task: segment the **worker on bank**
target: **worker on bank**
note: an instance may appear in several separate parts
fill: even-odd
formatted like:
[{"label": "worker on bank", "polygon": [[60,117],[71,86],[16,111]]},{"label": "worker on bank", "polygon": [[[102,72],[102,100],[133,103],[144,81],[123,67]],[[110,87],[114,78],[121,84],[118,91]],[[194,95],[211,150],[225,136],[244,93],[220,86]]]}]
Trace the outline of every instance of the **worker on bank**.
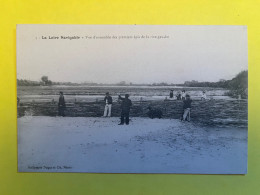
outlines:
[{"label": "worker on bank", "polygon": [[182,121],[186,121],[184,120],[190,121],[191,104],[192,100],[191,101],[190,94],[189,96],[187,93],[186,98],[187,99],[183,100],[184,105],[183,103],[183,112]]},{"label": "worker on bank", "polygon": [[206,98],[206,94],[205,89],[202,93],[201,100],[206,100],[207,96]]},{"label": "worker on bank", "polygon": [[63,116],[64,117],[65,116],[65,112],[66,106],[65,100],[62,90],[60,93],[58,105],[58,114],[59,116]]},{"label": "worker on bank", "polygon": [[104,99],[105,102],[104,115],[102,116],[107,117],[111,117],[112,102],[112,98],[109,94],[109,92],[107,92]]},{"label": "worker on bank", "polygon": [[182,90],[181,97],[182,100],[185,100],[186,98],[186,91],[184,90]]},{"label": "worker on bank", "polygon": [[122,98],[120,94],[118,97],[120,98],[118,99],[122,101],[121,104],[121,123],[120,121],[119,125],[123,125],[124,124],[129,125],[129,117],[130,109],[132,105],[132,101],[129,98],[129,94],[125,94],[125,98]]},{"label": "worker on bank", "polygon": [[171,90],[170,93],[169,97],[170,95],[170,98],[173,98],[173,90]]}]

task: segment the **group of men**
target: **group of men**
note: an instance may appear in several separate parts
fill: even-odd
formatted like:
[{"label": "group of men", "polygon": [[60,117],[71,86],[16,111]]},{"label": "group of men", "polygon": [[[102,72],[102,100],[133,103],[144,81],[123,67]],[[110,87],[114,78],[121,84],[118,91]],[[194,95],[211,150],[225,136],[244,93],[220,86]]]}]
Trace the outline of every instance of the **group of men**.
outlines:
[{"label": "group of men", "polygon": [[[184,100],[186,97],[186,91],[184,90],[182,90],[181,94],[179,91],[176,96],[177,100]],[[171,90],[170,93],[169,97],[170,95],[170,99],[174,98],[173,90]]]},{"label": "group of men", "polygon": [[[121,120],[119,124],[120,125],[125,125],[123,124],[129,125],[129,117],[130,109],[132,105],[132,101],[129,98],[129,94],[125,94],[125,95],[124,99],[120,94],[118,97],[121,102]],[[107,92],[104,99],[105,104],[104,113],[103,117],[111,117],[112,104],[113,102],[112,98],[109,94],[108,92]],[[65,100],[63,93],[64,92],[60,92],[60,95],[58,105],[58,115],[64,117],[65,115],[64,110],[65,112],[66,107]]]},{"label": "group of men", "polygon": [[[130,108],[132,105],[131,99],[130,101],[128,93],[127,95],[126,93],[125,98],[122,98],[119,94],[119,99],[122,100],[121,107],[121,123],[118,125],[122,125],[125,123],[127,126],[129,123],[129,118]],[[192,99],[191,101],[190,95],[186,94],[186,92],[187,91],[183,90],[180,99],[183,100],[183,113],[181,117],[182,122],[183,121],[188,120],[186,121],[190,121],[190,117],[191,105]],[[105,102],[104,117],[109,117],[111,116],[112,102],[112,98],[107,91],[105,98],[104,99]],[[147,114],[150,118],[162,118],[162,111],[158,109],[153,109],[153,108],[149,106],[148,109],[149,110]],[[173,97],[173,90],[171,90],[170,94],[170,98]],[[204,90],[203,93],[204,94],[205,94]]]},{"label": "group of men", "polygon": [[[180,94],[180,92],[177,93],[176,98],[178,100],[185,100],[186,98],[186,91],[184,90],[182,90]],[[201,96],[201,100],[206,100],[206,93],[207,92],[203,91]],[[170,93],[169,97],[170,97],[171,100],[174,96],[173,91],[174,90],[171,90]]]},{"label": "group of men", "polygon": [[[183,106],[183,113],[181,119],[183,121],[188,120],[186,121],[190,121],[190,117],[191,103],[192,101],[189,94],[188,93],[187,95],[185,90],[182,90],[181,93],[179,91],[178,94],[176,96],[177,100],[183,100],[184,105]],[[207,91],[202,91],[201,100],[205,100],[207,99],[206,92]],[[170,98],[173,98],[173,90],[171,90],[170,93]]]},{"label": "group of men", "polygon": [[[129,116],[131,105],[132,107],[132,102],[129,98],[129,94],[125,94],[124,98],[119,95],[118,98],[121,102],[121,119],[119,124],[117,125],[125,125],[123,124],[129,125]],[[189,95],[183,90],[183,94],[181,94],[181,98],[183,101],[183,113],[181,119],[181,120],[185,121],[186,120],[190,121],[190,117],[191,103],[192,101]],[[110,92],[107,92],[104,98],[105,105],[103,117],[111,117],[111,115],[113,100],[109,93]],[[65,99],[62,91],[60,94],[58,105],[58,115],[63,117],[66,116],[64,112],[66,108]],[[147,113],[150,118],[161,118],[162,116],[162,111],[160,110],[149,107],[149,112]],[[169,97],[173,96],[172,90]]]},{"label": "group of men", "polygon": [[[119,125],[123,125],[124,124],[129,125],[129,117],[130,109],[132,105],[132,101],[129,98],[129,94],[125,94],[125,98],[122,98],[120,94],[118,97],[120,101],[121,99],[121,120],[119,124]],[[105,104],[104,115],[102,116],[107,117],[111,117],[112,103],[112,98],[107,91],[105,98],[104,97]]]},{"label": "group of men", "polygon": [[[176,96],[177,100],[182,100],[184,104],[183,105],[183,113],[181,117],[182,122],[183,121],[188,120],[186,121],[190,121],[190,117],[191,103],[192,101],[189,94],[188,93],[187,95],[185,90],[182,90],[182,92],[177,94]],[[171,90],[170,93],[170,98],[173,98],[173,90]]]}]

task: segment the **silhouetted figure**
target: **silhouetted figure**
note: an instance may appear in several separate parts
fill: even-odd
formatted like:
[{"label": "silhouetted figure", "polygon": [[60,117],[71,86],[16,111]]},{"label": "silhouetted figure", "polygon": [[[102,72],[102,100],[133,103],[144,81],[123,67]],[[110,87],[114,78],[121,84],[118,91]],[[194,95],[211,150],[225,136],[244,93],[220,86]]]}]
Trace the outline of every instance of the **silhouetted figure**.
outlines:
[{"label": "silhouetted figure", "polygon": [[66,109],[65,99],[63,95],[63,92],[60,92],[60,95],[58,105],[58,114],[59,116],[63,116],[64,118],[65,114],[65,107]]},{"label": "silhouetted figure", "polygon": [[132,105],[132,103],[130,99],[128,99],[129,97],[128,93],[127,95],[126,93],[125,98],[122,98],[119,94],[119,99],[122,100],[121,105],[121,121],[119,125],[123,125],[125,123],[127,126],[129,123],[129,118],[130,108]]},{"label": "silhouetted figure", "polygon": [[105,103],[104,114],[103,116],[106,117],[109,116],[107,117],[111,117],[112,102],[112,98],[107,91],[105,98],[104,99]]},{"label": "silhouetted figure", "polygon": [[176,96],[177,100],[181,100],[181,93],[179,91],[178,94]]},{"label": "silhouetted figure", "polygon": [[201,100],[206,100],[206,92],[204,90],[201,97]]},{"label": "silhouetted figure", "polygon": [[170,93],[169,97],[170,95],[170,98],[173,98],[173,90],[171,90]]},{"label": "silhouetted figure", "polygon": [[147,114],[149,118],[154,119],[152,118],[157,118],[161,119],[162,117],[162,111],[159,109],[157,109],[151,108],[149,105],[148,110],[149,110]]},{"label": "silhouetted figure", "polygon": [[182,100],[185,100],[186,98],[186,91],[184,90],[182,90],[181,97]]},{"label": "silhouetted figure", "polygon": [[187,120],[190,121],[190,116],[191,104],[192,100],[191,100],[189,95],[187,93],[186,98],[187,99],[183,100],[184,105],[183,106],[183,111],[184,109],[182,119],[183,121]]}]

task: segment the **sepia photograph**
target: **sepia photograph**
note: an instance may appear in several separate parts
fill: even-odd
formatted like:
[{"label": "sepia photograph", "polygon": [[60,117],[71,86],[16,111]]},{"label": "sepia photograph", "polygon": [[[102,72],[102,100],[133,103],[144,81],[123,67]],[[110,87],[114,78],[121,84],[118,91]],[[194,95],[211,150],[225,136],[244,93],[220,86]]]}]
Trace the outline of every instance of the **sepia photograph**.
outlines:
[{"label": "sepia photograph", "polygon": [[18,24],[17,29],[17,116],[18,172],[71,172],[94,173],[166,173],[189,174],[247,174],[248,126],[248,58],[247,27],[232,25],[88,25]]}]

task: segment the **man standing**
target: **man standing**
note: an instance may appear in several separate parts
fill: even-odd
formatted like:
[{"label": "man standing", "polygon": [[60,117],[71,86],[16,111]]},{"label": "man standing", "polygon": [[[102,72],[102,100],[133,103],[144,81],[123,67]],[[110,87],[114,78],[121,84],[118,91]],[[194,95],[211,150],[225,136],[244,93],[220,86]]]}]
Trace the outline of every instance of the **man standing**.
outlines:
[{"label": "man standing", "polygon": [[186,91],[184,90],[182,90],[181,97],[182,100],[185,100],[186,98]]},{"label": "man standing", "polygon": [[176,96],[177,100],[181,100],[181,93],[180,90]]},{"label": "man standing", "polygon": [[173,90],[171,90],[170,93],[170,98],[173,98]]},{"label": "man standing", "polygon": [[201,97],[201,100],[206,100],[206,92],[204,90]]},{"label": "man standing", "polygon": [[65,100],[63,94],[63,92],[60,92],[60,95],[58,105],[58,114],[59,116],[63,116],[64,118],[65,114],[64,112],[66,107]]},{"label": "man standing", "polygon": [[183,106],[183,111],[184,109],[182,119],[184,122],[185,120],[190,121],[190,117],[191,103],[192,101],[189,95],[187,93],[186,98],[187,99],[183,100],[184,105]]},{"label": "man standing", "polygon": [[102,116],[106,117],[109,116],[107,117],[111,117],[112,102],[112,98],[109,94],[109,92],[107,92],[105,98],[104,97],[105,104],[104,115]]},{"label": "man standing", "polygon": [[130,108],[132,105],[132,103],[130,99],[128,99],[129,97],[128,93],[127,95],[126,93],[125,98],[122,98],[119,94],[119,99],[122,100],[121,107],[121,121],[119,125],[123,125],[125,122],[127,126],[129,123],[129,116]]}]

